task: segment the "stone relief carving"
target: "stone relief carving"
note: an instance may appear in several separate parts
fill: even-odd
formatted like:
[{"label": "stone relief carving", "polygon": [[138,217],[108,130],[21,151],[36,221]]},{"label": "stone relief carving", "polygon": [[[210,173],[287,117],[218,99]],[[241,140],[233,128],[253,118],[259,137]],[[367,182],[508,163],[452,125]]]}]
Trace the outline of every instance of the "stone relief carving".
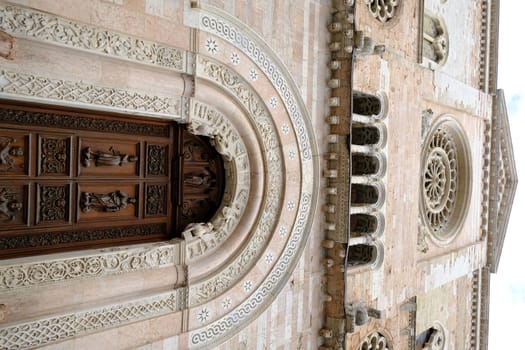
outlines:
[{"label": "stone relief carving", "polygon": [[[190,305],[196,305],[212,298],[231,286],[238,280],[250,265],[252,260],[258,257],[262,250],[268,237],[275,225],[277,214],[282,204],[282,156],[278,148],[277,131],[262,101],[251,87],[238,75],[227,67],[217,62],[200,56],[198,61],[201,66],[196,70],[204,77],[216,83],[232,93],[240,102],[248,112],[248,116],[253,119],[257,127],[257,131],[261,136],[266,160],[268,185],[266,189],[267,194],[262,209],[262,213],[255,233],[244,249],[222,272],[199,284],[192,286],[190,292]],[[237,206],[244,209],[245,204]],[[199,129],[198,124],[192,128]],[[215,125],[212,129],[217,129]],[[226,220],[225,216],[222,220]]]},{"label": "stone relief carving", "polygon": [[369,11],[373,17],[380,21],[384,23],[390,20],[394,17],[396,11],[401,1],[402,0],[365,0],[365,3],[368,7]]},{"label": "stone relief carving", "polygon": [[443,327],[440,323],[436,322],[435,322],[433,327],[431,328],[431,332],[428,341],[423,345],[425,346],[421,349],[424,350],[442,350],[444,349],[446,344],[445,339],[445,331]]},{"label": "stone relief carving", "polygon": [[186,288],[180,288],[176,290],[140,298],[124,303],[119,303],[73,313],[59,315],[28,322],[0,328],[0,348],[7,349],[24,349],[51,343],[103,329],[109,326],[117,326],[163,315],[172,312],[179,311],[186,307]]},{"label": "stone relief carving", "polygon": [[110,87],[100,86],[79,81],[72,81],[55,79],[23,73],[11,72],[3,70],[0,73],[0,95],[12,96],[16,97],[21,96],[41,98],[78,105],[79,104],[95,105],[124,110],[137,111],[154,115],[160,115],[172,117],[180,119],[180,99],[149,94]]},{"label": "stone relief carving", "polygon": [[[238,132],[225,116],[203,103],[193,101],[192,112],[188,129],[192,134],[208,137],[215,141],[215,145],[222,144],[228,144],[227,148],[218,148],[217,151],[224,156],[226,161],[225,166],[226,170],[231,168],[235,176],[231,176],[228,182],[226,192],[232,194],[229,198],[226,193],[221,207],[209,224],[210,232],[201,236],[187,235],[186,255],[190,259],[197,258],[218,245],[232,233],[238,222],[247,203],[247,194],[249,190],[249,176],[243,176],[243,174],[249,175],[249,163],[246,148]],[[199,179],[187,179],[195,183],[205,181],[204,177]]]},{"label": "stone relief carving", "polygon": [[116,58],[130,60],[138,63],[142,63],[185,72],[186,59],[183,50],[133,37],[97,27],[77,22],[53,15],[26,8],[5,4],[0,4],[0,28],[15,36],[20,36],[30,39],[97,53],[110,56]]},{"label": "stone relief carving", "polygon": [[136,248],[117,250],[106,249],[92,255],[43,261],[39,262],[0,266],[0,290],[12,290],[25,287],[30,287],[79,278],[94,277],[171,266],[178,263],[178,245],[162,243]]}]

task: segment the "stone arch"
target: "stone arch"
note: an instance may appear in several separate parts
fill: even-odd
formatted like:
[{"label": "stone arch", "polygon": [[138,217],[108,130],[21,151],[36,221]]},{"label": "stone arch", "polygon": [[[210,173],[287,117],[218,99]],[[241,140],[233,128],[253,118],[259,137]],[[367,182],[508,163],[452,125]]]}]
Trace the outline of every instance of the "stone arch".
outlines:
[{"label": "stone arch", "polygon": [[392,349],[389,341],[386,335],[377,331],[374,331],[365,337],[358,346],[355,350],[387,350]]}]

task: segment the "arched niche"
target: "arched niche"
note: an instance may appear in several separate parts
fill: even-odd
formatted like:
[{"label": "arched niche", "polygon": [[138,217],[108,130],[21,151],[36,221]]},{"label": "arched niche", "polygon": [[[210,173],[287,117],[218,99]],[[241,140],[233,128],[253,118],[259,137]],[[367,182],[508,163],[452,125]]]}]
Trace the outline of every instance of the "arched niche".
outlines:
[{"label": "arched niche", "polygon": [[379,177],[383,176],[386,169],[386,163],[384,155],[380,153],[366,153],[356,152],[352,154],[352,176],[364,176]]},{"label": "arched niche", "polygon": [[351,205],[353,206],[360,207],[367,206],[376,208],[381,206],[383,204],[385,195],[384,192],[384,185],[380,182],[376,181],[369,184],[352,183],[351,188]]},{"label": "arched niche", "polygon": [[350,221],[350,227],[352,236],[356,237],[366,235],[371,235],[375,237],[382,235],[384,228],[384,219],[383,215],[379,212],[374,212],[372,213],[361,213],[351,214]]}]

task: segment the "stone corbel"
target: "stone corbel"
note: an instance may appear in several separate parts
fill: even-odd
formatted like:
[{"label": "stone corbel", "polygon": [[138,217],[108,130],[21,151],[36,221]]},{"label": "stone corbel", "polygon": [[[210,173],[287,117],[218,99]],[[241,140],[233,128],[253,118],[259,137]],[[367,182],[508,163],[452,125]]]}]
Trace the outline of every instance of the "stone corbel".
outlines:
[{"label": "stone corbel", "polygon": [[367,324],[370,317],[378,319],[384,318],[384,315],[382,311],[367,306],[365,302],[357,301],[345,306],[346,310],[347,320],[346,325],[346,329],[348,333],[354,333],[356,326],[361,326]]}]

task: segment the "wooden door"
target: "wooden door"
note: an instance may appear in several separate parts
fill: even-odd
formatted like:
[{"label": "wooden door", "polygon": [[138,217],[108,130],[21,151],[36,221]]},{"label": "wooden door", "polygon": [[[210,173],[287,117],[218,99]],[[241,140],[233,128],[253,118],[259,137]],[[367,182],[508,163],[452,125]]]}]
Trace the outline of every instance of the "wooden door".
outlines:
[{"label": "wooden door", "polygon": [[[179,125],[165,121],[44,109],[24,106],[0,105],[0,258],[47,253],[65,250],[80,249],[162,240],[176,236],[188,220],[181,220],[183,203],[192,197],[191,191],[185,196],[184,186],[190,186],[209,203],[218,206],[222,192],[222,164],[217,154],[213,154],[207,161],[186,171],[182,146],[189,140],[205,141],[184,131]],[[220,174],[213,183],[213,189],[196,186],[199,174],[207,175],[210,171]],[[195,209],[194,221],[207,221],[216,208]],[[194,181],[184,181],[187,172],[196,175]],[[216,164],[212,170],[209,163],[211,157]]]}]

